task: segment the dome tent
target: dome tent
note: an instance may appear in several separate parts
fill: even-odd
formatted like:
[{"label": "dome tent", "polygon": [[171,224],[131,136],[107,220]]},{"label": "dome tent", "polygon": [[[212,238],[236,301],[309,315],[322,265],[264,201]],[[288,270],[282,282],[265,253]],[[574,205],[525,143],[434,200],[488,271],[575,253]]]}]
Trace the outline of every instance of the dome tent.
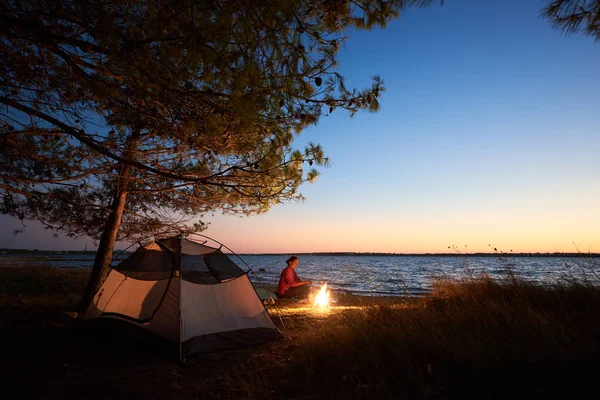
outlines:
[{"label": "dome tent", "polygon": [[110,270],[106,278],[87,309],[84,319],[105,318],[114,318],[127,321],[179,344],[181,360],[196,354],[257,344],[281,337],[245,272],[218,248],[181,237],[176,237],[156,241],[135,251],[132,255]]}]

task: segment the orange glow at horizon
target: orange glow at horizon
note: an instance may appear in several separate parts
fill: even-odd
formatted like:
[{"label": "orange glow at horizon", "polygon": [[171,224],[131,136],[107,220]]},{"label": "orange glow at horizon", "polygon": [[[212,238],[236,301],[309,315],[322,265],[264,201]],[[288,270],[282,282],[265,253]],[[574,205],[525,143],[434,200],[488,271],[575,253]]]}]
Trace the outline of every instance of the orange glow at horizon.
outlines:
[{"label": "orange glow at horizon", "polygon": [[528,253],[581,252],[600,252],[600,213],[582,209],[579,216],[557,213],[549,215],[530,207],[508,213],[481,211],[471,211],[460,214],[431,213],[424,217],[403,217],[373,213],[369,216],[342,217],[322,215],[299,214],[297,218],[283,218],[275,213],[246,218],[219,217],[212,222],[206,234],[227,243],[237,253],[273,253],[352,252],[405,253],[453,253],[452,245],[463,253],[493,252],[495,247],[500,252]]}]

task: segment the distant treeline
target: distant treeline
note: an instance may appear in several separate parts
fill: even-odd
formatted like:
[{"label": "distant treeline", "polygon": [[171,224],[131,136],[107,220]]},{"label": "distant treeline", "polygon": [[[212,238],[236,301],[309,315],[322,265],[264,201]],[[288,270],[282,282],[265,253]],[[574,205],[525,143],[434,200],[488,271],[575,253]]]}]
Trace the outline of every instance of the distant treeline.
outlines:
[{"label": "distant treeline", "polygon": [[[449,256],[454,257],[460,256],[467,257],[575,257],[596,258],[600,257],[600,253],[583,253],[579,252],[573,253],[563,253],[559,252],[547,253],[501,253],[497,252],[491,253],[394,253],[365,252],[316,252],[312,253],[238,253],[240,255],[281,256],[288,256],[292,254],[299,256],[428,256],[445,257]],[[54,250],[22,249],[14,249],[6,248],[0,250],[0,254],[32,254],[41,255],[45,254],[52,255],[62,254],[69,255],[81,254],[93,255],[97,252],[94,250],[82,251],[72,250]],[[117,254],[122,253],[130,253],[130,251],[115,250],[113,253]]]},{"label": "distant treeline", "polygon": [[[24,254],[47,255],[55,255],[59,254],[70,255],[83,255],[81,254],[90,255],[95,255],[97,251],[93,250],[56,250],[50,250],[28,249],[18,249],[4,248],[0,250],[0,254]],[[122,252],[119,250],[115,250],[113,253],[117,254]]]}]

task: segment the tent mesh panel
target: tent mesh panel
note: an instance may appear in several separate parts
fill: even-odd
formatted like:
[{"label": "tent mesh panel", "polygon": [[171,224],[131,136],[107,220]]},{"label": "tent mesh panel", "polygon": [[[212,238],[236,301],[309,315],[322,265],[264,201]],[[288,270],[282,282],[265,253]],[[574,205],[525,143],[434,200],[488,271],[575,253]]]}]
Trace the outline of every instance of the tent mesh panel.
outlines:
[{"label": "tent mesh panel", "polygon": [[142,247],[138,249],[129,257],[117,265],[113,269],[120,272],[129,277],[141,280],[157,280],[168,279],[171,275],[174,265],[174,257],[168,252],[157,250],[150,250]]},{"label": "tent mesh panel", "polygon": [[242,276],[246,273],[241,269],[223,253],[220,250],[213,253],[201,256],[185,255],[182,256],[181,270],[182,278],[187,281],[202,284],[215,284]]},{"label": "tent mesh panel", "polygon": [[202,284],[215,284],[220,283],[208,267],[205,261],[205,256],[182,255],[181,272],[182,279],[190,282]]},{"label": "tent mesh panel", "polygon": [[206,262],[218,281],[220,282],[239,277],[246,273],[241,269],[223,253],[221,251],[217,251],[217,252],[206,255],[205,258]]}]

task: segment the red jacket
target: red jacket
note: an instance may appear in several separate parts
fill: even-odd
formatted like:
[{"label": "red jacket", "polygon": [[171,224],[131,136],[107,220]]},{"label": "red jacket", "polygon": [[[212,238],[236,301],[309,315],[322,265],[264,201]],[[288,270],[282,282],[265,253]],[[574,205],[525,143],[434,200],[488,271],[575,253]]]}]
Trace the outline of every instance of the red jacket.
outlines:
[{"label": "red jacket", "polygon": [[300,282],[300,280],[293,267],[287,266],[281,273],[277,291],[278,294],[282,295],[286,293],[292,285],[293,283]]}]

